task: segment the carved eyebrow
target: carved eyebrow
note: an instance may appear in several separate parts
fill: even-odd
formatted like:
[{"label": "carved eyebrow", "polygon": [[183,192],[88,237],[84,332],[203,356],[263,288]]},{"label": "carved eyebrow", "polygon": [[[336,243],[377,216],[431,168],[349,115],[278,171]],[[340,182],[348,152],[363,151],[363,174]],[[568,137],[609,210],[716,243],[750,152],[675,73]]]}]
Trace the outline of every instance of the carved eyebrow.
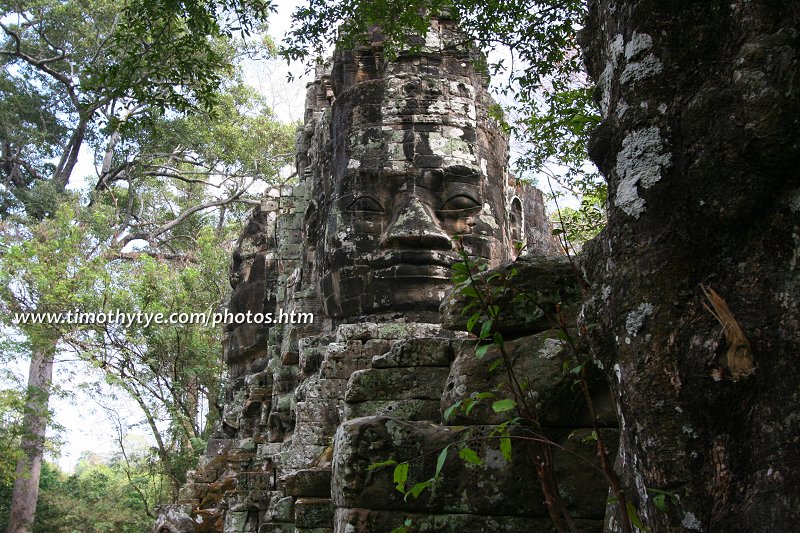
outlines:
[{"label": "carved eyebrow", "polygon": [[[441,204],[440,211],[456,211],[475,208],[480,206],[482,204],[469,193],[462,191],[458,191],[446,197],[448,198]],[[447,209],[448,204],[455,204],[448,208]]]},{"label": "carved eyebrow", "polygon": [[453,183],[465,183],[475,185],[479,185],[482,178],[481,174],[475,170],[462,166],[455,166],[444,169],[444,176],[447,181]]},{"label": "carved eyebrow", "polygon": [[382,213],[386,211],[385,210],[381,203],[373,197],[365,195],[362,195],[357,197],[349,203],[345,209],[345,211],[358,211]]}]

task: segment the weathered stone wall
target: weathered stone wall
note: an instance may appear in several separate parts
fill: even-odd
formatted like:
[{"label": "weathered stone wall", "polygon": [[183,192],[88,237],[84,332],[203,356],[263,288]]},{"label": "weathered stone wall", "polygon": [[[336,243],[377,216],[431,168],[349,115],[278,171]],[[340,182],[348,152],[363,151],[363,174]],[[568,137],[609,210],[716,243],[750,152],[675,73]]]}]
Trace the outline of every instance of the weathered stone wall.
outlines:
[{"label": "weathered stone wall", "polygon": [[[473,69],[473,56],[451,21],[437,20],[425,38],[422,51],[385,62],[377,36],[372,45],[336,55],[309,86],[305,125],[298,133],[297,166],[300,184],[270,192],[261,207],[255,210],[233,256],[231,312],[314,313],[314,324],[229,325],[223,347],[230,374],[221,424],[175,505],[161,512],[154,533],[223,532],[228,533],[389,531],[412,517],[415,531],[548,531],[551,523],[524,443],[515,444],[513,460],[507,463],[490,433],[501,418],[483,405],[443,423],[443,412],[455,401],[499,386],[502,380],[485,369],[499,356],[491,351],[482,362],[474,358],[474,340],[463,329],[460,298],[451,297],[450,267],[458,258],[454,235],[469,254],[499,268],[515,256],[513,240],[528,240],[529,255],[514,264],[521,273],[515,287],[562,304],[573,326],[578,294],[570,267],[557,258],[545,259],[555,252],[539,190],[516,184],[507,171],[507,141],[487,115],[486,79]],[[581,442],[593,425],[562,367],[569,353],[544,319],[531,320],[509,293],[504,306],[507,342],[517,373],[536,397],[547,434],[567,450],[556,455],[565,500],[584,530],[601,529],[607,489],[592,465],[593,444]],[[388,459],[411,461],[410,481],[430,478],[439,449],[448,444],[454,450],[442,470],[441,481],[417,498],[405,498],[392,484],[391,469],[371,471],[369,465]],[[602,431],[615,441],[615,417],[600,384],[594,387]],[[467,465],[455,456],[468,439],[486,465]]]}]

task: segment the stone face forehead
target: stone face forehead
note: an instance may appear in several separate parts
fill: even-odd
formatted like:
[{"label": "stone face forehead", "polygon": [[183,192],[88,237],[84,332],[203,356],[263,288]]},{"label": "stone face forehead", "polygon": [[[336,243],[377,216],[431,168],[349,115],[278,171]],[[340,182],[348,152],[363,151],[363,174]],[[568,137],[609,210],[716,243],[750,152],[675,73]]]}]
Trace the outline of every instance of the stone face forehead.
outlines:
[{"label": "stone face forehead", "polygon": [[[403,74],[359,82],[337,97],[333,105],[332,135],[337,168],[372,168],[382,172],[415,172],[420,169],[462,166],[486,173],[489,158],[500,157],[499,165],[505,165],[505,139],[499,131],[480,125],[485,131],[479,136],[478,112],[481,102],[475,97],[479,90],[469,78],[450,80],[446,71],[441,71],[438,76]],[[494,155],[487,149],[478,149],[481,142],[490,142],[501,149]]]}]

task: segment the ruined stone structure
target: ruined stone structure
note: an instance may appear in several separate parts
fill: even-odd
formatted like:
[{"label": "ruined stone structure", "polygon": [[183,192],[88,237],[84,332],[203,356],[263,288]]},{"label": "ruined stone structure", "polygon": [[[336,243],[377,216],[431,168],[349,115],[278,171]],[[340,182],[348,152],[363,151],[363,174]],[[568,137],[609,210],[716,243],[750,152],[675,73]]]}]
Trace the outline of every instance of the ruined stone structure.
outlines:
[{"label": "ruined stone structure", "polygon": [[[534,469],[517,443],[511,463],[504,460],[495,439],[484,439],[503,418],[484,405],[443,422],[443,411],[458,400],[499,385],[503,377],[488,373],[486,366],[499,356],[491,351],[483,361],[474,357],[475,340],[464,330],[463,300],[449,295],[457,235],[468,254],[508,273],[516,254],[513,241],[527,241],[527,254],[516,261],[517,287],[550,302],[560,302],[569,315],[579,298],[570,267],[555,255],[539,190],[515,184],[507,169],[507,141],[487,114],[486,78],[473,68],[473,56],[451,21],[437,20],[420,44],[420,50],[386,62],[377,36],[372,45],[337,53],[309,87],[304,128],[297,135],[298,185],[272,191],[250,219],[233,257],[231,312],[314,313],[313,323],[231,325],[225,335],[224,355],[229,371],[223,419],[204,456],[180,493],[180,503],[161,512],[154,533],[222,532],[229,533],[390,531],[410,518],[414,531],[546,531],[551,528]],[[571,453],[593,457],[593,444],[581,443],[592,425],[582,401],[561,369],[566,349],[538,313],[506,294],[504,329],[517,374],[528,382],[550,436],[568,450],[555,456],[563,494],[579,525],[588,531],[602,529],[607,488],[598,473]],[[410,461],[410,482],[431,478],[439,451],[448,444],[453,448],[440,480],[417,498],[406,498],[393,486],[391,469],[370,470],[370,465],[389,459]],[[615,441],[616,416],[600,386],[595,404],[603,430]],[[468,438],[484,464],[469,466],[455,456]]]}]

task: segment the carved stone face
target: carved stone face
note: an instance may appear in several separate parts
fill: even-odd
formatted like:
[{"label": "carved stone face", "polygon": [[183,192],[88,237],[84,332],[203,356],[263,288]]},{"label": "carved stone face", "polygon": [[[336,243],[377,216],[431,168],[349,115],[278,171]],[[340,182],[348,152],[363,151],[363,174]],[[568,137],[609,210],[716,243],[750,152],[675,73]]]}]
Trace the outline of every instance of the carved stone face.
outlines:
[{"label": "carved stone face", "polygon": [[462,235],[465,248],[472,255],[491,260],[497,256],[502,240],[502,228],[486,197],[485,177],[460,167],[392,176],[354,175],[342,183],[341,194],[332,207],[325,228],[324,250],[327,259],[322,288],[327,309],[332,316],[348,316],[386,312],[438,312],[438,307],[450,285],[451,266],[458,258],[452,236]]},{"label": "carved stone face", "polygon": [[474,98],[461,97],[461,105],[446,104],[448,81],[426,82],[405,77],[402,84],[396,79],[375,80],[356,85],[337,98],[333,106],[331,135],[333,155],[330,175],[325,177],[325,200],[317,249],[320,253],[322,295],[327,315],[337,319],[404,316],[419,321],[438,321],[438,306],[451,286],[452,264],[459,259],[453,237],[461,236],[466,252],[494,264],[508,258],[511,248],[505,198],[505,139],[475,126],[474,88],[453,88]]}]

